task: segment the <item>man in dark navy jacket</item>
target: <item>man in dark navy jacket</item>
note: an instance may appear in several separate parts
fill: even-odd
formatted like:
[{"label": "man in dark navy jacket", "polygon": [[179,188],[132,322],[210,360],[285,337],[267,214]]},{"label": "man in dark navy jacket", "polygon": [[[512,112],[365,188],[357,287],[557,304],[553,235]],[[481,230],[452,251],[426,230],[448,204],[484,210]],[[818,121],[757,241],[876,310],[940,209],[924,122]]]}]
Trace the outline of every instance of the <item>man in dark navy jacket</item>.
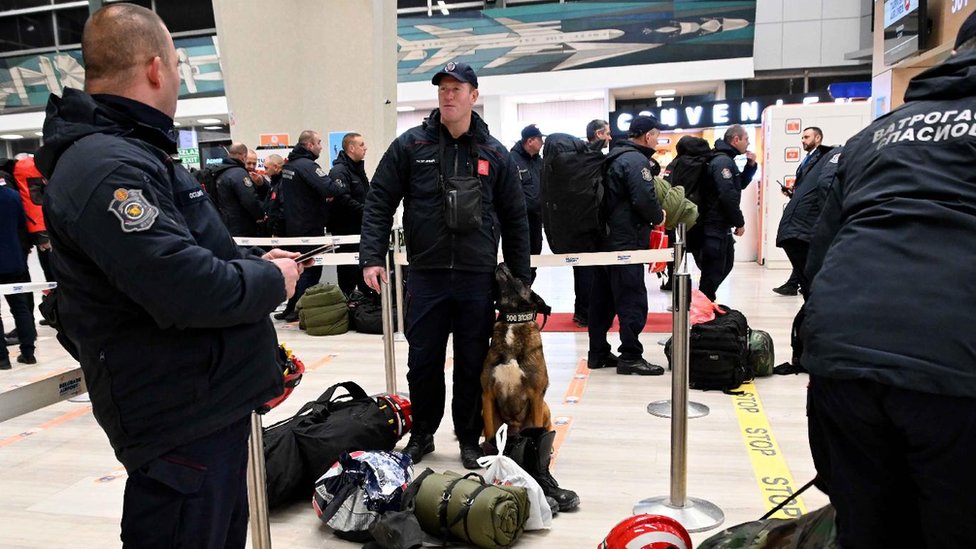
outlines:
[{"label": "man in dark navy jacket", "polygon": [[[699,221],[702,226],[703,240],[701,247],[693,250],[695,260],[701,270],[699,289],[711,300],[715,301],[717,289],[732,270],[734,259],[734,236],[744,235],[745,222],[740,206],[741,192],[751,181],[757,170],[755,154],[748,150],[749,136],[746,129],[738,125],[732,125],[721,139],[716,140],[714,148],[715,154],[709,165],[714,187],[705,190],[704,213]],[[747,159],[745,168],[741,173],[733,159],[740,155],[745,155]]]},{"label": "man in dark navy jacket", "polygon": [[[365,170],[364,160],[368,149],[362,135],[351,131],[343,136],[342,147],[333,163],[329,176],[337,185],[344,185],[349,191],[348,199],[334,204],[329,217],[329,229],[333,235],[357,235],[361,233],[363,207],[369,186],[369,180]],[[356,289],[364,293],[371,293],[362,276],[362,270],[356,265],[338,265],[337,270],[337,283],[347,297]],[[359,252],[359,244],[345,244],[339,247],[339,252]]]},{"label": "man in dark navy jacket", "polygon": [[[534,123],[522,129],[521,140],[512,147],[511,151],[513,160],[516,164],[525,199],[529,226],[530,254],[535,255],[540,254],[542,249],[542,208],[540,200],[541,187],[542,159],[539,153],[542,149],[544,135]],[[536,269],[532,268],[532,277],[534,281]]]},{"label": "man in dark navy jacket", "polygon": [[233,241],[204,190],[186,170],[171,160],[177,148],[173,123],[180,83],[179,60],[167,28],[153,11],[126,3],[109,4],[92,15],[83,30],[82,51],[86,67],[85,92],[65,87],[62,97],[50,96],[44,128],[44,145],[35,157],[40,171],[49,180],[43,203],[54,250],[52,260],[58,275],[57,304],[62,332],[59,337],[82,364],[95,417],[128,473],[122,511],[122,540],[125,547],[175,547],[244,548],[248,515],[246,471],[250,413],[283,390],[282,375],[275,362],[276,335],[268,314],[293,291],[300,271],[292,253],[274,250],[262,257],[243,253]]},{"label": "man in dark navy jacket", "polygon": [[[23,205],[12,175],[6,172],[0,171],[0,284],[9,284],[21,282],[29,282],[28,269],[23,239],[27,232],[26,217]],[[36,362],[34,355],[34,346],[36,335],[32,311],[33,301],[29,292],[4,295],[14,317],[21,350],[18,362],[31,364]],[[0,370],[10,369],[9,352],[5,344],[0,349]],[[0,334],[5,332],[0,319]]]},{"label": "man in dark navy jacket", "polygon": [[404,204],[403,222],[410,272],[407,283],[406,335],[409,345],[407,377],[413,406],[414,427],[405,450],[416,464],[435,448],[433,436],[443,418],[445,399],[444,371],[448,336],[453,333],[454,356],[452,413],[463,466],[476,470],[481,452],[478,444],[483,427],[480,373],[487,354],[494,320],[493,283],[500,237],[505,261],[515,276],[528,283],[530,278],[528,236],[524,197],[508,150],[489,134],[487,124],[471,110],[478,97],[478,77],[468,65],[451,62],[431,79],[437,88],[439,105],[421,125],[405,132],[391,144],[376,170],[364,211],[360,256],[365,281],[377,293],[388,277],[384,267],[394,213],[402,200]]},{"label": "man in dark navy jacket", "polygon": [[[313,130],[305,130],[300,134],[298,143],[289,154],[287,163],[282,167],[282,180],[280,188],[284,198],[285,221],[287,236],[291,237],[304,236],[323,236],[329,220],[329,209],[332,202],[339,200],[342,207],[346,207],[350,197],[347,186],[343,183],[332,180],[327,173],[317,162],[323,148],[321,134]],[[322,273],[322,266],[306,268],[299,281],[294,295],[288,302],[284,311],[275,315],[276,319],[291,322],[299,320],[295,306],[304,293],[306,289],[318,283]]]},{"label": "man in dark navy jacket", "polygon": [[[637,116],[632,120],[628,133],[630,139],[621,141],[612,148],[608,156],[607,186],[605,199],[607,211],[607,234],[601,245],[601,251],[647,249],[652,226],[663,223],[665,214],[656,197],[653,180],[660,171],[659,165],[652,158],[660,131],[664,127],[655,117]],[[595,268],[589,303],[589,339],[588,368],[617,367],[617,374],[663,375],[663,367],[649,363],[643,357],[643,347],[638,338],[647,322],[648,306],[643,264],[600,266]],[[613,355],[606,337],[615,315],[620,319],[620,357]]]},{"label": "man in dark navy jacket", "polygon": [[245,164],[248,154],[248,147],[242,143],[233,143],[228,149],[228,155],[214,170],[216,176],[217,202],[224,223],[232,236],[252,237],[260,236],[259,224],[263,223],[264,213],[261,202]]},{"label": "man in dark navy jacket", "polygon": [[976,342],[972,328],[976,299],[976,246],[976,171],[972,168],[976,146],[976,12],[961,27],[954,56],[910,80],[903,106],[878,119],[847,142],[812,243],[806,273],[812,276],[811,293],[806,305],[804,365],[810,373],[809,400],[810,442],[819,479],[823,478],[837,513],[838,543],[851,548],[914,547],[973,547],[976,542],[976,499],[971,491],[976,484]]}]

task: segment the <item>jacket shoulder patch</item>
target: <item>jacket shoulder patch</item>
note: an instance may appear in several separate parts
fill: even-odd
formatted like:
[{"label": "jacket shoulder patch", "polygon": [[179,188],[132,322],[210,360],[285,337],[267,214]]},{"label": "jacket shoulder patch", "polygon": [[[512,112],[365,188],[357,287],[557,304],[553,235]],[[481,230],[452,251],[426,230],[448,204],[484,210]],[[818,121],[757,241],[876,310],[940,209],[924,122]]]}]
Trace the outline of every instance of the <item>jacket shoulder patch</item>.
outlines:
[{"label": "jacket shoulder patch", "polygon": [[118,188],[114,192],[108,209],[120,220],[122,231],[127,233],[145,231],[152,227],[159,213],[158,208],[145,200],[142,190]]},{"label": "jacket shoulder patch", "polygon": [[644,180],[649,182],[653,180],[653,176],[651,171],[649,167],[644,167],[641,171],[641,175],[643,179]]},{"label": "jacket shoulder patch", "polygon": [[723,168],[721,172],[723,179],[730,180],[734,177],[730,168]]}]

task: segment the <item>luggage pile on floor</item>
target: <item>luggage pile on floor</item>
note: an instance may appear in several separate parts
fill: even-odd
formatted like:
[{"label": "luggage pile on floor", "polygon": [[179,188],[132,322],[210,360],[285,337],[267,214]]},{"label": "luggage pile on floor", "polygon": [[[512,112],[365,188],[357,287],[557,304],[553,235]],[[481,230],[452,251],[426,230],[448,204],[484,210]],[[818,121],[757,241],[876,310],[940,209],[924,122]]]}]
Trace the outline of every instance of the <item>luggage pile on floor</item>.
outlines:
[{"label": "luggage pile on floor", "polygon": [[317,284],[308,288],[296,304],[296,310],[299,315],[299,327],[310,335],[314,336],[339,335],[347,332],[349,328],[349,318],[346,297],[335,284]]}]

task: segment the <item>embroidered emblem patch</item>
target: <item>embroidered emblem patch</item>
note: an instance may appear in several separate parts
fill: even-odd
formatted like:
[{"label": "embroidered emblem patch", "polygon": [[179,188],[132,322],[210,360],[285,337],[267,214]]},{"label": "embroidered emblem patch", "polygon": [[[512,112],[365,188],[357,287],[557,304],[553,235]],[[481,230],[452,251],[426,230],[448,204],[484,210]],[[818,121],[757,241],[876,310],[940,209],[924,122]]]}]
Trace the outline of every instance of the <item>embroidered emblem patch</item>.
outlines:
[{"label": "embroidered emblem patch", "polygon": [[641,173],[642,177],[644,180],[649,182],[653,180],[653,176],[650,169],[646,167],[641,169]]},{"label": "embroidered emblem patch", "polygon": [[253,185],[253,183],[249,177],[245,177],[243,180],[244,185],[247,187],[252,187]]},{"label": "embroidered emblem patch", "polygon": [[143,191],[134,189],[130,190],[120,188],[114,191],[113,198],[108,208],[121,222],[122,232],[137,232],[149,229],[154,223],[159,213],[158,208],[144,200]]},{"label": "embroidered emblem patch", "polygon": [[484,176],[489,175],[489,161],[482,159],[478,159],[478,174]]},{"label": "embroidered emblem patch", "polygon": [[315,173],[320,177],[325,177],[328,175],[327,174],[321,167],[317,167]]},{"label": "embroidered emblem patch", "polygon": [[842,153],[838,153],[831,158],[830,163],[839,163],[839,160]]},{"label": "embroidered emblem patch", "polygon": [[728,180],[733,178],[732,171],[728,168],[724,168],[721,173],[721,174],[723,178]]}]

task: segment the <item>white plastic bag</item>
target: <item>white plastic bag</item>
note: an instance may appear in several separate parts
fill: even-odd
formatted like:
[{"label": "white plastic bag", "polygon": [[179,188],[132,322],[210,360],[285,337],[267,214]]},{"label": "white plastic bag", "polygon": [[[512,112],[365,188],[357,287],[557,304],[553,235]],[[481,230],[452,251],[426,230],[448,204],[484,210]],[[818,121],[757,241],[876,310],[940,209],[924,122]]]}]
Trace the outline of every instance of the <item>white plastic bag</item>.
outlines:
[{"label": "white plastic bag", "polygon": [[482,467],[487,467],[487,471],[483,476],[486,481],[497,485],[526,487],[530,508],[528,519],[525,526],[525,530],[531,530],[550,529],[552,522],[552,513],[542,489],[538,482],[534,479],[512,459],[503,455],[507,440],[507,424],[502,424],[496,434],[496,447],[500,450],[498,455],[483,456],[477,460]]}]

